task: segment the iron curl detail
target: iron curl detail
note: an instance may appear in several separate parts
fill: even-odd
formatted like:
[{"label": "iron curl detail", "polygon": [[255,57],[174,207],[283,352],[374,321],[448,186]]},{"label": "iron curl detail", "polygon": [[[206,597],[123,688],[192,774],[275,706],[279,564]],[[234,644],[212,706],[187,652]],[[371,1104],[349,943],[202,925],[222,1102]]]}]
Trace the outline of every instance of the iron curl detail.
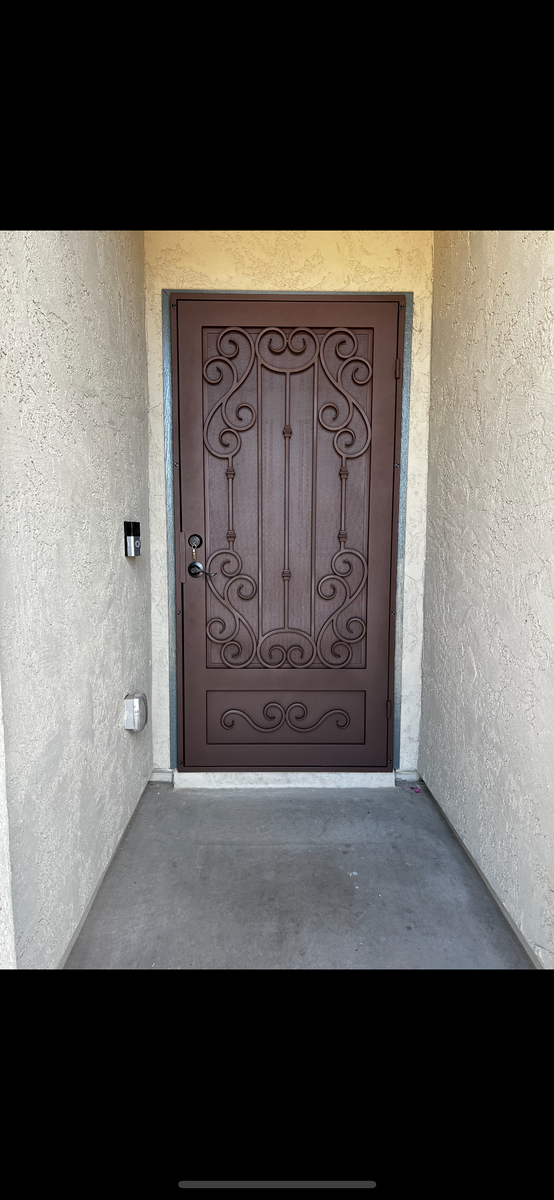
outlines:
[{"label": "iron curl detail", "polygon": [[[221,617],[212,617],[208,622],[206,628],[207,637],[212,642],[219,645],[221,657],[226,666],[235,669],[247,667],[254,659],[257,650],[255,634],[250,624],[234,605],[229,595],[230,588],[237,584],[237,598],[244,600],[253,599],[257,593],[257,582],[250,576],[243,572],[242,560],[235,550],[223,549],[211,553],[205,570],[209,571],[213,562],[221,555],[226,556],[219,569],[221,576],[228,577],[221,593],[210,578],[205,578],[209,588],[218,601],[230,614],[234,621],[233,629],[227,633],[225,620]],[[237,640],[242,624],[250,641],[250,651],[245,660],[238,661],[245,652],[242,644]],[[236,565],[235,569],[231,571],[225,569],[234,558]],[[249,586],[249,593],[244,591],[245,584]],[[215,632],[214,626],[219,626],[219,633]]]},{"label": "iron curl detail", "polygon": [[[209,413],[204,423],[204,443],[209,453],[218,458],[228,458],[231,467],[233,458],[240,450],[242,445],[241,434],[252,428],[256,422],[256,413],[252,405],[244,400],[238,400],[233,419],[229,411],[229,403],[232,397],[244,383],[251,371],[255,358],[255,349],[253,339],[247,331],[241,328],[230,327],[219,334],[216,345],[218,353],[207,360],[203,367],[203,379],[213,387],[223,380],[222,365],[228,367],[231,372],[232,381],[230,386],[218,402]],[[239,377],[234,361],[239,352],[239,344],[230,334],[241,334],[246,338],[250,348],[250,358],[243,374]],[[213,448],[209,440],[209,428],[214,418],[219,411],[225,427],[219,433],[219,442],[224,448],[224,454]],[[225,336],[233,348],[232,352],[225,352],[222,343]],[[210,378],[208,370],[215,363],[218,374],[215,379]],[[244,411],[249,413],[249,420],[244,420],[240,414]],[[234,436],[236,444],[228,443],[229,434]]]},{"label": "iron curl detail", "polygon": [[[359,551],[346,548],[338,551],[332,559],[331,572],[320,580],[317,587],[318,595],[325,600],[333,599],[337,594],[337,584],[341,584],[344,589],[344,600],[322,626],[317,639],[317,649],[318,655],[323,664],[333,669],[339,669],[346,666],[351,662],[353,653],[352,646],[363,640],[366,634],[366,622],[360,616],[351,616],[346,621],[346,633],[338,629],[338,619],[360,594],[367,580],[368,568],[365,557]],[[347,580],[354,570],[348,555],[358,559],[362,567],[362,577],[352,594]],[[331,646],[330,652],[339,662],[329,661],[324,652],[322,643],[325,634],[330,626],[336,639]],[[352,625],[358,625],[361,631],[356,635],[348,636],[352,631]],[[339,559],[343,560],[347,570],[341,570],[338,564]],[[323,589],[323,584],[328,584],[328,594]]]},{"label": "iron curl detail", "polygon": [[[307,370],[316,361],[319,351],[319,342],[317,336],[309,328],[297,327],[287,336],[283,330],[276,327],[267,327],[261,331],[256,340],[255,351],[261,365],[278,374],[295,374]],[[305,335],[307,334],[313,341],[314,347],[310,357],[297,365],[286,366],[269,361],[265,356],[261,345],[262,338],[270,334],[277,334],[283,343],[279,346],[273,345],[273,336],[268,343],[267,348],[273,355],[281,355],[287,350],[292,354],[298,356],[304,354],[307,345]],[[300,335],[302,339],[302,344],[299,348],[293,344],[293,339]]]},{"label": "iron curl detail", "polygon": [[[324,372],[333,387],[346,401],[348,408],[346,416],[338,426],[339,408],[336,402],[329,400],[324,403],[319,411],[318,418],[322,428],[335,434],[333,442],[336,451],[343,459],[359,457],[367,451],[371,440],[371,429],[369,419],[359,401],[348,392],[343,381],[343,375],[346,368],[354,364],[358,364],[351,374],[351,382],[359,386],[366,386],[372,378],[372,367],[368,360],[358,353],[358,341],[353,331],[343,328],[335,328],[327,333],[321,341],[319,356]],[[335,345],[335,353],[341,361],[336,377],[331,373],[325,357],[325,348],[330,337],[342,333],[352,340],[353,353],[341,353],[340,347],[347,344],[346,336]],[[362,447],[353,452],[347,448],[356,443],[356,432],[350,428],[355,410],[365,426],[365,438]],[[324,419],[322,414],[328,409],[334,411],[335,415],[330,422]],[[341,447],[338,440],[341,435],[348,435],[351,440]],[[359,378],[360,365],[365,368],[366,374],[364,378]]]},{"label": "iron curl detail", "polygon": [[[266,704],[263,709],[263,715],[266,720],[274,723],[266,726],[262,726],[253,721],[247,713],[238,709],[228,709],[221,716],[221,724],[224,729],[233,728],[235,723],[234,719],[228,719],[239,715],[256,731],[262,733],[272,733],[280,729],[285,721],[292,730],[302,733],[310,733],[317,729],[324,721],[333,716],[337,716],[336,725],[340,730],[348,727],[350,723],[350,716],[345,710],[337,708],[330,710],[324,714],[313,724],[309,726],[302,726],[298,723],[307,717],[307,709],[306,705],[298,701],[291,704],[285,709],[280,703],[273,701]],[[269,709],[275,709],[279,717],[270,717]],[[300,715],[296,717],[291,717],[292,711],[300,708]]]},{"label": "iron curl detail", "polygon": [[[305,669],[310,666],[317,656],[317,649],[314,639],[305,631],[288,627],[271,630],[258,640],[257,653],[261,665],[269,669],[278,669],[286,664],[297,669]],[[310,647],[308,654],[300,642],[286,648],[276,643],[267,648],[264,647],[264,653],[271,659],[278,655],[278,660],[269,662],[263,656],[261,648],[267,639],[278,634],[292,635],[304,640]],[[300,658],[294,656],[295,651],[299,654]]]}]

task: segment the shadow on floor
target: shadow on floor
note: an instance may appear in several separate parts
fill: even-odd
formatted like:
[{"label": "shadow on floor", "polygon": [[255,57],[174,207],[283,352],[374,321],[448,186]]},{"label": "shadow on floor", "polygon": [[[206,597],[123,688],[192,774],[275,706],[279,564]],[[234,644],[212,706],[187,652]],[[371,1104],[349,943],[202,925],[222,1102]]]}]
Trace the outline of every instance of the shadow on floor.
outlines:
[{"label": "shadow on floor", "polygon": [[394,789],[174,790],[171,784],[150,784],[145,790],[63,969],[77,970],[290,969],[435,970],[536,969],[424,785],[417,794],[405,782]]}]

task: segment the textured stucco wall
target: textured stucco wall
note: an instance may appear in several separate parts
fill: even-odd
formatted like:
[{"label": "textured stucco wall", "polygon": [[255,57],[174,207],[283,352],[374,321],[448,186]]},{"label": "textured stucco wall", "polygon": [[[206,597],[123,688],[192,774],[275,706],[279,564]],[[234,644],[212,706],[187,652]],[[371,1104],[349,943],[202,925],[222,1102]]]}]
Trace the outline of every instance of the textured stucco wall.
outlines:
[{"label": "textured stucco wall", "polygon": [[[0,236],[1,378],[0,433],[2,444],[0,555],[0,675],[2,683],[13,902],[18,968],[56,969],[151,773],[151,725],[139,735],[123,730],[125,692],[151,689],[147,418],[142,233],[135,231],[3,231]],[[123,556],[123,520],[141,520],[145,556],[130,562]]]},{"label": "textured stucco wall", "polygon": [[11,866],[9,850],[9,826],[6,791],[4,740],[1,677],[0,680],[0,969],[16,969],[15,939],[13,917],[11,886]]},{"label": "textured stucco wall", "polygon": [[546,968],[554,969],[554,734],[554,234],[550,231],[442,231],[435,235],[435,284],[433,317],[430,455],[420,771],[430,788],[526,940]]},{"label": "textured stucco wall", "polygon": [[169,767],[168,599],[164,452],[161,289],[300,291],[413,291],[414,304],[406,532],[400,769],[411,769],[417,766],[420,713],[423,580],[425,545],[429,375],[432,287],[432,231],[192,231],[145,231],[146,316],[150,415],[150,519],[152,546],[153,731],[155,766]]}]

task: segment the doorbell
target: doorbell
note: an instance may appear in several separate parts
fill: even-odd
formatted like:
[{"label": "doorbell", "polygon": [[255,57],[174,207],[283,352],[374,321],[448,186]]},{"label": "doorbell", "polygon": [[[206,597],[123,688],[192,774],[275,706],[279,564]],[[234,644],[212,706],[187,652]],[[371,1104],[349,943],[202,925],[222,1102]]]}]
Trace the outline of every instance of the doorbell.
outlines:
[{"label": "doorbell", "polygon": [[133,557],[140,556],[141,550],[140,522],[124,521],[125,557]]}]

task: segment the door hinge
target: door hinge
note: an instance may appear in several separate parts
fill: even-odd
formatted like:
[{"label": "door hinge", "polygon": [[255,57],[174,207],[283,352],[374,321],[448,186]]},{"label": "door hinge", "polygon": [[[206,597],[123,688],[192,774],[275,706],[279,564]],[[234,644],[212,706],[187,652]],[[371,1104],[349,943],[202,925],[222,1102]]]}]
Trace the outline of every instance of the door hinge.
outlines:
[{"label": "door hinge", "polygon": [[401,360],[397,358],[395,362],[395,377],[396,379],[400,378],[401,370]]},{"label": "door hinge", "polygon": [[388,719],[390,719],[392,715],[392,707],[391,702],[389,699],[386,703],[387,720]]}]

